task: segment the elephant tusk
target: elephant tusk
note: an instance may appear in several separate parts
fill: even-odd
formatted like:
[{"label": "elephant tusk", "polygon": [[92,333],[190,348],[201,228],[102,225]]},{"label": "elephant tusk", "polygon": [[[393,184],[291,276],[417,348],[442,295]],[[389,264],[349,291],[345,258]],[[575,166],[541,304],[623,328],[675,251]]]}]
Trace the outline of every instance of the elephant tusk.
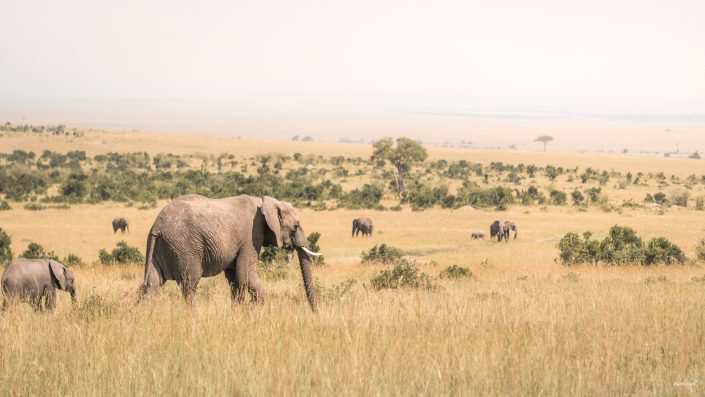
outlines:
[{"label": "elephant tusk", "polygon": [[320,253],[316,253],[312,251],[311,251],[305,247],[300,247],[303,251],[310,255],[314,256],[318,256],[322,255]]}]

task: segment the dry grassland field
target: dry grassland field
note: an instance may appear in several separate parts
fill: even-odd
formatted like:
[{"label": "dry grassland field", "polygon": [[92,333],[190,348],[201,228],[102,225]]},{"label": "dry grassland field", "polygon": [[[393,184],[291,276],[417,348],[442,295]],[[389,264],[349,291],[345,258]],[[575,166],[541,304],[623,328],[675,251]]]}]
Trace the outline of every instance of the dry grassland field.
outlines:
[{"label": "dry grassland field", "polygon": [[[267,295],[264,305],[231,304],[229,287],[223,274],[201,280],[193,309],[187,307],[175,282],[167,282],[152,301],[137,303],[145,266],[139,264],[106,266],[99,262],[99,249],[112,250],[121,239],[145,252],[146,236],[158,212],[169,200],[158,199],[155,206],[113,201],[71,203],[67,207],[27,210],[27,201],[9,202],[13,209],[0,211],[0,227],[10,235],[15,258],[33,241],[63,258],[73,252],[87,264],[74,268],[79,302],[73,306],[67,293],[60,293],[55,313],[37,312],[24,303],[0,314],[0,395],[605,395],[705,395],[705,268],[697,259],[698,242],[705,237],[705,211],[695,210],[697,199],[705,193],[703,160],[637,156],[439,148],[428,148],[427,162],[464,160],[488,166],[493,162],[579,168],[574,180],[563,174],[550,182],[541,171],[516,183],[517,190],[536,184],[544,192],[556,187],[568,194],[566,205],[513,203],[504,212],[490,208],[430,208],[414,212],[407,203],[395,211],[387,209],[400,203],[389,188],[381,201],[387,210],[300,207],[301,223],[308,233],[318,232],[325,265],[314,267],[319,306],[313,314],[307,304],[297,264],[283,264],[283,277],[262,277]],[[187,156],[192,169],[213,168],[198,159],[231,152],[242,165],[263,154],[342,156],[370,159],[372,145],[305,142],[273,142],[179,135],[86,131],[80,137],[25,133],[0,136],[0,153],[84,150],[89,157],[110,152],[174,153]],[[591,232],[594,239],[603,240],[613,225],[631,226],[645,242],[660,235],[681,248],[688,259],[684,264],[642,266],[562,265],[557,246],[567,232]],[[361,263],[361,253],[381,243],[403,250],[406,259],[432,278],[433,288],[374,289],[371,280],[391,264]],[[579,175],[587,168],[621,173],[603,184],[591,180],[586,187],[600,187],[606,199],[600,205],[572,206],[570,191],[582,189]],[[488,231],[495,219],[515,221],[519,235],[507,243],[489,239],[470,240],[472,230]],[[667,196],[687,189],[687,207],[644,205],[644,195],[662,192]],[[351,220],[360,216],[372,217],[376,227],[371,237],[351,238]],[[351,175],[337,180],[346,192],[370,182],[370,174],[354,175],[354,165],[346,165]],[[469,268],[473,277],[453,279],[439,276],[451,264]],[[109,221],[120,215],[130,220],[130,233],[114,234]],[[433,175],[428,183],[446,184],[453,193],[463,183]],[[635,178],[640,171],[645,184],[618,185],[628,172]],[[473,175],[480,186],[513,185],[492,173],[487,185]],[[661,171],[666,182],[658,183],[653,175]],[[287,161],[283,171],[296,167]],[[56,194],[57,185],[45,194]]]}]

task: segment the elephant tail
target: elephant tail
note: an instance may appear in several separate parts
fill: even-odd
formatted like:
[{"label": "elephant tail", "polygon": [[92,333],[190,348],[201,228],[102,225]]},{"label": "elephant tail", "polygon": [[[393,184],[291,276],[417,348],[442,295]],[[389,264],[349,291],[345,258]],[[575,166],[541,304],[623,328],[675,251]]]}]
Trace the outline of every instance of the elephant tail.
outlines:
[{"label": "elephant tail", "polygon": [[146,252],[144,280],[141,293],[142,297],[154,294],[161,284],[161,278],[153,260],[154,248],[159,235],[152,229],[148,235]]}]

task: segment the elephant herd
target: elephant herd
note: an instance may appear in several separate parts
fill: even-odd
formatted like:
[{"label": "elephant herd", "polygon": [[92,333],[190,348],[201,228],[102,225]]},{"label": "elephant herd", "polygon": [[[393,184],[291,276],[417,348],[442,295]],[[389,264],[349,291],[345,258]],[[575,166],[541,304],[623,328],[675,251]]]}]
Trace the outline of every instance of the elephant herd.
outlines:
[{"label": "elephant herd", "polygon": [[[256,272],[256,266],[260,250],[264,247],[273,246],[297,252],[308,302],[312,310],[317,310],[312,273],[312,256],[321,255],[308,249],[307,238],[296,211],[291,204],[267,196],[259,197],[244,195],[219,199],[210,199],[199,195],[191,194],[174,199],[160,211],[148,234],[144,280],[140,290],[140,300],[151,297],[167,280],[174,280],[180,285],[185,301],[192,304],[197,285],[202,277],[209,277],[224,273],[229,283],[232,300],[240,302],[244,300],[245,291],[249,292],[253,301],[264,302],[264,291]],[[42,301],[47,310],[54,310],[56,299],[56,290],[66,290],[76,302],[73,271],[52,259],[20,259],[13,260],[2,275],[1,286],[4,297],[3,308],[15,301],[21,300],[30,302],[36,309],[42,309]],[[113,222],[113,232],[130,230],[126,218],[116,218]]]},{"label": "elephant herd", "polygon": [[[321,255],[309,249],[307,237],[294,207],[290,204],[268,196],[258,197],[243,195],[212,200],[194,193],[174,199],[159,212],[147,236],[144,279],[140,289],[140,300],[151,298],[168,279],[179,283],[184,299],[191,306],[200,278],[215,276],[223,272],[228,281],[233,301],[242,302],[247,291],[254,302],[263,303],[265,295],[263,287],[257,275],[256,267],[261,247],[276,247],[297,252],[307,300],[312,310],[316,312],[316,300],[312,272],[312,256]],[[2,275],[1,286],[4,297],[3,308],[12,302],[19,300],[27,301],[40,310],[43,302],[48,311],[55,308],[57,289],[67,291],[75,304],[76,296],[73,271],[52,259],[20,259],[13,260]],[[491,237],[508,240],[512,229],[516,239],[517,229],[515,223],[495,221],[490,228]],[[371,236],[375,227],[370,218],[356,218],[352,225],[352,236]],[[129,230],[129,223],[124,217],[113,219],[113,232]],[[485,238],[484,232],[473,232],[472,238]]]}]

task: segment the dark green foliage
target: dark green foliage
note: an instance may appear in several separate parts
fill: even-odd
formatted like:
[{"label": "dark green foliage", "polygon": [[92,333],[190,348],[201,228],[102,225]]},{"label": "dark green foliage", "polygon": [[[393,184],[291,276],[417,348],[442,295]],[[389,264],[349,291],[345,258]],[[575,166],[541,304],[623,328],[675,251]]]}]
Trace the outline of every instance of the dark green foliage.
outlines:
[{"label": "dark green foliage", "polygon": [[565,205],[567,201],[567,194],[562,191],[554,189],[555,190],[551,190],[549,194],[550,200],[553,205]]},{"label": "dark green foliage", "polygon": [[51,259],[59,261],[59,257],[52,251],[46,251],[39,243],[30,242],[27,248],[20,256],[21,258],[32,259]]},{"label": "dark green foliage", "polygon": [[439,276],[441,279],[446,278],[451,279],[470,278],[475,277],[473,273],[469,268],[456,265],[452,265],[441,271]]},{"label": "dark green foliage", "polygon": [[683,264],[686,260],[685,254],[683,252],[679,247],[663,237],[657,237],[650,240],[646,247],[644,254],[644,259],[643,263],[646,265],[659,264],[671,265],[672,264]]},{"label": "dark green foliage", "polygon": [[466,181],[459,190],[455,202],[455,206],[470,205],[476,208],[501,207],[505,208],[515,202],[513,194],[513,189],[501,186],[483,189],[476,184]]},{"label": "dark green foliage", "polygon": [[117,246],[110,254],[104,249],[99,250],[99,259],[101,263],[105,265],[120,264],[140,264],[145,262],[145,258],[137,248],[130,246],[124,241],[117,242]]},{"label": "dark green foliage", "polygon": [[361,254],[362,262],[365,263],[373,262],[390,263],[394,262],[401,259],[404,254],[402,250],[394,247],[388,246],[385,244],[380,244],[379,246],[375,245],[369,252],[364,252]]},{"label": "dark green foliage", "polygon": [[[307,238],[309,249],[314,252],[320,252],[320,248],[317,241],[321,238],[321,234],[317,232],[312,232]],[[319,256],[313,256],[312,261],[313,265],[321,265],[325,264],[323,255]]]},{"label": "dark green foliage", "polygon": [[577,233],[567,233],[561,240],[558,245],[560,252],[560,256],[561,262],[565,265],[576,265],[584,263],[589,263],[594,264],[598,262],[600,258],[600,250],[599,242],[591,239],[591,235],[589,232],[585,232],[582,239]]},{"label": "dark green foliage", "polygon": [[600,259],[607,264],[618,265],[638,264],[642,263],[644,258],[643,241],[637,235],[636,231],[630,227],[614,225],[610,230],[607,237],[600,243]]},{"label": "dark green foliage", "polygon": [[591,188],[586,190],[586,192],[588,196],[591,203],[596,203],[600,201],[601,199],[601,195],[602,189],[598,187],[593,187]]},{"label": "dark green foliage", "polygon": [[571,196],[573,203],[573,205],[579,206],[584,204],[585,203],[585,199],[582,193],[576,189],[572,193],[571,191]]},{"label": "dark green foliage", "polygon": [[0,211],[4,211],[11,210],[11,206],[9,204],[6,200],[2,200],[1,202],[0,200]]},{"label": "dark green foliage", "polygon": [[77,266],[77,267],[84,266],[85,264],[82,259],[78,256],[72,253],[69,253],[62,261],[63,264],[70,267]]},{"label": "dark green foliage", "polygon": [[415,264],[405,260],[399,260],[392,269],[386,269],[381,272],[370,280],[372,288],[376,290],[406,288],[413,288],[436,289],[436,283],[430,276],[425,273],[419,273],[419,269]]},{"label": "dark green foliage", "polygon": [[402,196],[402,202],[411,204],[413,210],[421,210],[432,207],[436,205],[443,206],[447,199],[448,193],[448,188],[444,186],[436,187],[432,187],[416,181],[411,187],[407,187],[407,189]]},{"label": "dark green foliage", "polygon": [[11,243],[11,237],[0,227],[0,265],[6,265],[10,263],[13,259],[13,255],[12,251],[10,247]]},{"label": "dark green foliage", "polygon": [[38,211],[46,209],[47,207],[41,204],[32,202],[24,205],[24,209],[31,211]]},{"label": "dark green foliage", "polygon": [[[591,234],[587,231],[582,239],[575,233],[568,233],[561,240],[558,245],[560,252],[560,260],[565,265],[576,265],[584,263],[595,264],[599,262],[609,265],[622,266],[626,265],[683,264],[687,259],[682,250],[665,238],[661,237],[654,238],[645,246],[634,230],[628,227],[615,225],[611,228],[607,237],[601,242],[591,239]],[[705,251],[705,242],[702,243]]]},{"label": "dark green foliage", "polygon": [[667,198],[666,194],[662,192],[658,192],[653,195],[653,200],[654,202],[662,205],[667,204],[668,201]]},{"label": "dark green foliage", "polygon": [[356,189],[344,195],[340,199],[339,206],[350,209],[372,209],[381,207],[379,203],[384,193],[384,188],[378,185],[365,184],[361,189]]},{"label": "dark green foliage", "polygon": [[80,171],[69,174],[66,180],[62,185],[60,189],[60,193],[67,201],[72,202],[80,203],[87,194],[87,175]]}]

